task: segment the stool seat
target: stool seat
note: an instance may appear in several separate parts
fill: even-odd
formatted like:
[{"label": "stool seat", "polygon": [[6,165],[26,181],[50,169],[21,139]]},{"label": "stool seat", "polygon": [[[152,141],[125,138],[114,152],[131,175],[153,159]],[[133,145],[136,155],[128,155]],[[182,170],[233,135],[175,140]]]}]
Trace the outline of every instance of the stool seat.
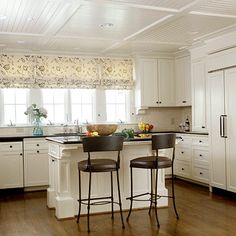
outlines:
[{"label": "stool seat", "polygon": [[91,159],[90,161],[90,165],[88,165],[88,160],[86,160],[78,162],[78,169],[85,172],[91,172],[89,171],[96,172],[105,172],[116,171],[117,169],[117,161],[110,159]]},{"label": "stool seat", "polygon": [[[154,156],[146,156],[142,157],[136,158],[130,161],[130,167],[137,168],[154,169],[158,168],[157,167],[157,165],[159,169],[166,168],[168,168],[172,166],[172,162],[169,158],[161,156],[158,157]],[[158,161],[158,165],[155,164],[157,164],[156,161]]]}]

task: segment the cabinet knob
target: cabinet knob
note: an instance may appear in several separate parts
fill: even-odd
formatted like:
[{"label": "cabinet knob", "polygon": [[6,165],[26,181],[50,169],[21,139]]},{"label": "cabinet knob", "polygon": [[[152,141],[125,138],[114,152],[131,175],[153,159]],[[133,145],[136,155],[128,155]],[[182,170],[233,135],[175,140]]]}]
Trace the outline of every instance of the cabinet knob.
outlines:
[{"label": "cabinet knob", "polygon": [[39,144],[36,145],[39,146]]},{"label": "cabinet knob", "polygon": [[38,153],[41,151],[37,150],[37,154]]},{"label": "cabinet knob", "polygon": [[200,176],[201,175],[204,173],[200,172]]},{"label": "cabinet knob", "polygon": [[156,101],[157,104],[159,104],[159,101]]},{"label": "cabinet knob", "polygon": [[55,162],[54,158],[53,160],[52,158],[52,162]]},{"label": "cabinet knob", "polygon": [[182,154],[184,154],[184,151],[181,151]]},{"label": "cabinet knob", "polygon": [[12,145],[8,146],[11,148],[12,148]]},{"label": "cabinet knob", "polygon": [[159,101],[159,105],[160,104],[163,102]]},{"label": "cabinet knob", "polygon": [[198,155],[201,157],[202,157],[202,154]]},{"label": "cabinet knob", "polygon": [[203,129],[205,129],[205,126],[202,126]]},{"label": "cabinet knob", "polygon": [[182,100],[182,103],[186,103],[188,102],[184,100],[183,102]]},{"label": "cabinet knob", "polygon": [[183,170],[184,170],[184,168],[180,168]]},{"label": "cabinet knob", "polygon": [[200,141],[199,139],[199,143],[202,143],[201,139]]},{"label": "cabinet knob", "polygon": [[21,156],[24,154],[20,153],[20,157]]}]

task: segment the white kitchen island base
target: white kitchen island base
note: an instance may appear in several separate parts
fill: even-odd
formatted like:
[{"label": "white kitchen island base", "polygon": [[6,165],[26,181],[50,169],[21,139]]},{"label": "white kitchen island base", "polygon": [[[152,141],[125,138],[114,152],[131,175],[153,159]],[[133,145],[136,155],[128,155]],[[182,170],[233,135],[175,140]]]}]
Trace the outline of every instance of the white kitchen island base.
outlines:
[{"label": "white kitchen island base", "polygon": [[[55,214],[58,219],[61,219],[73,217],[78,214],[78,175],[77,162],[87,158],[87,153],[83,153],[82,143],[70,144],[64,144],[54,141],[49,141],[49,153],[50,157],[49,164],[49,187],[47,190],[47,204],[49,208],[55,208]],[[151,145],[151,141],[131,141],[129,142],[124,142],[124,147],[121,156],[120,171],[119,171],[122,205],[123,210],[129,209],[130,201],[125,199],[130,196],[130,171],[129,164],[131,159],[152,154]],[[92,197],[110,196],[110,172],[106,173],[92,173]],[[134,190],[134,194],[150,192],[150,171],[145,169],[133,169]],[[168,191],[165,187],[165,179],[164,170],[159,170],[158,181],[158,194],[161,195],[167,196]],[[82,182],[82,198],[87,198],[88,192],[88,173],[81,172]],[[111,211],[111,204],[91,206],[91,213],[94,213]],[[133,208],[143,208],[149,206],[149,202],[139,201],[138,202],[134,201]],[[158,207],[168,207],[168,198],[163,197],[158,200]],[[101,153],[96,153],[96,158],[103,157],[116,158],[117,156],[107,152],[103,152]],[[116,181],[116,172],[113,172],[114,190],[114,200],[118,201]],[[81,214],[86,214],[87,210],[87,206],[82,204]],[[118,205],[115,204],[113,209],[118,210]]]}]

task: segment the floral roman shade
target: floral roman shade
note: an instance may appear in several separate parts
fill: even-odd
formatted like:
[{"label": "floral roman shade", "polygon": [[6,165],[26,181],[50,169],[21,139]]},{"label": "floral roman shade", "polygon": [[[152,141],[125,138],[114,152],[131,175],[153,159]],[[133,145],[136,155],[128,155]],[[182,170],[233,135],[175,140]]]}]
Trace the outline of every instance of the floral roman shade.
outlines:
[{"label": "floral roman shade", "polygon": [[1,55],[0,62],[0,88],[29,88],[33,87],[34,83],[34,57],[32,56],[18,55]]},{"label": "floral roman shade", "polygon": [[95,88],[99,87],[113,89],[130,89],[133,85],[133,67],[132,60],[128,59],[98,58],[89,58],[67,57],[37,55],[39,56],[31,55],[1,55],[0,66],[0,87],[3,88]]}]

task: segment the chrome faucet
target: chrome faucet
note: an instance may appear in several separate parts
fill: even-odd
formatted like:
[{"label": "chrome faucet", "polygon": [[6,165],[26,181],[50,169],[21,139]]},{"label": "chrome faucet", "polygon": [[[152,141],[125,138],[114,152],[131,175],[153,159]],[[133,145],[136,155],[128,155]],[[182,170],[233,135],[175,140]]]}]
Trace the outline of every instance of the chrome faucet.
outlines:
[{"label": "chrome faucet", "polygon": [[79,121],[77,118],[74,122],[76,130],[75,129],[76,133],[82,133],[82,127],[83,126],[79,125]]}]

